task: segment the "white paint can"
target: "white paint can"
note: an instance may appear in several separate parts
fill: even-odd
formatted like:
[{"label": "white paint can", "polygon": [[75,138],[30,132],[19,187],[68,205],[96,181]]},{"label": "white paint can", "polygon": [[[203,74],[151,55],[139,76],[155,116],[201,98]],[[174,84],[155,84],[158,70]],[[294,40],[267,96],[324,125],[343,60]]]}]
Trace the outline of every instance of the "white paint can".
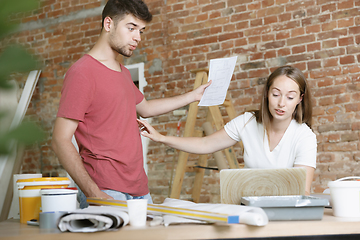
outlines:
[{"label": "white paint can", "polygon": [[20,219],[19,198],[19,191],[17,185],[17,181],[21,179],[37,178],[41,178],[42,176],[42,174],[40,173],[38,174],[14,174],[13,177],[13,197],[12,202],[9,213],[8,218],[19,219]]},{"label": "white paint can", "polygon": [[75,188],[61,188],[57,189],[42,189],[40,190],[41,198],[41,206],[42,212],[47,212],[68,211],[72,211],[76,210],[77,202],[77,196],[78,190]]},{"label": "white paint can", "polygon": [[19,192],[19,198],[20,220],[21,223],[25,223],[33,219],[39,220],[39,214],[41,211],[41,195],[40,193],[41,189],[67,188],[71,181],[67,178],[59,177],[44,177],[42,178],[37,178],[21,179],[17,180],[17,185]]},{"label": "white paint can", "polygon": [[333,211],[333,215],[337,217],[360,217],[360,177],[345,177],[328,183],[330,190],[331,199],[331,203]]}]

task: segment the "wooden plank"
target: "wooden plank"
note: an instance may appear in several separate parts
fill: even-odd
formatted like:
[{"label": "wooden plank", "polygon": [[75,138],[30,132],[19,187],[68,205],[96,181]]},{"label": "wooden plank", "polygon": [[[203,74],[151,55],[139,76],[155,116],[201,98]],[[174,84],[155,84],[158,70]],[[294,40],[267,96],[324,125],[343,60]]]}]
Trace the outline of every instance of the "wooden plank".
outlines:
[{"label": "wooden plank", "polygon": [[[192,198],[193,202],[198,203],[199,203],[201,190],[202,185],[205,172],[205,169],[203,168],[196,168],[196,172],[195,177],[194,184],[192,192]],[[199,156],[198,162],[198,166],[205,167],[207,167],[207,160],[208,156],[207,154],[203,154]],[[195,132],[195,136],[200,137],[203,135],[203,131],[198,130]]]},{"label": "wooden plank", "polygon": [[[232,101],[231,97],[229,93],[228,92],[225,100],[223,104],[226,110],[230,120],[231,120],[237,117],[237,113],[236,112],[233,104]],[[241,141],[238,142],[240,148],[243,155],[244,149],[243,142]],[[241,167],[239,164],[238,166],[241,168]]]},{"label": "wooden plank", "polygon": [[[204,169],[194,169],[193,167],[187,166],[187,162],[189,155],[187,152],[180,151],[177,165],[170,196],[172,198],[179,198],[185,172],[195,171],[197,172],[193,189],[193,201],[197,202],[199,201]],[[226,163],[221,151],[214,153],[213,154],[218,166],[218,170],[229,168],[229,167],[234,169],[239,168],[233,146],[224,150],[228,164]],[[184,137],[188,137],[192,136],[195,126],[198,107],[197,103],[191,103],[185,127]],[[224,122],[218,105],[208,107],[208,112],[206,121],[214,123],[217,130],[224,128]],[[197,69],[190,71],[196,74],[194,89],[207,82],[208,69]],[[225,107],[229,117],[231,120],[237,116],[229,94],[227,92],[227,96],[223,104]],[[207,128],[207,135],[209,135],[213,132],[211,123],[208,123]],[[201,157],[199,161],[204,163],[208,161]]]},{"label": "wooden plank", "polygon": [[[189,153],[183,151],[179,151],[179,156],[172,187],[170,197],[178,199],[180,196],[181,189],[185,172],[186,167]],[[184,132],[184,137],[189,137],[193,136],[196,120],[198,109],[198,102],[194,102],[190,104]],[[194,89],[198,88],[198,87],[207,82],[207,76],[206,72],[202,71],[198,71],[195,78]]]},{"label": "wooden plank", "polygon": [[[227,169],[229,168],[228,164],[227,164],[222,151],[218,151],[214,153],[213,154],[213,155],[215,159],[217,166],[219,170],[219,171],[223,169]],[[211,123],[207,122],[206,122],[203,124],[203,128],[206,135],[210,135],[214,132]]]},{"label": "wooden plank", "polygon": [[237,115],[233,104],[229,93],[227,93],[227,95],[223,105],[224,105],[225,108],[230,120],[231,120],[237,117]]},{"label": "wooden plank", "polygon": [[200,68],[198,69],[190,70],[191,73],[193,73],[197,74],[199,72],[203,72],[207,74],[205,75],[208,75],[209,69],[207,68]]},{"label": "wooden plank", "polygon": [[220,187],[221,203],[228,204],[241,204],[241,197],[256,196],[272,196],[295,195],[305,195],[306,175],[306,168],[284,168],[282,169],[227,169],[220,172]]},{"label": "wooden plank", "polygon": [[[212,117],[217,131],[223,128],[224,126],[224,121],[221,114],[220,110],[218,106],[209,106],[209,110]],[[237,161],[235,153],[233,147],[229,147],[229,148],[224,149],[225,154],[230,168],[234,169],[239,168],[238,161]]]},{"label": "wooden plank", "polygon": [[[176,216],[181,217],[185,217],[190,219],[206,221],[214,223],[214,222],[227,223],[240,223],[241,220],[238,213],[230,214],[201,210],[197,210],[196,205],[190,208],[167,206],[159,204],[147,204],[147,214],[160,214]],[[98,198],[87,198],[87,202],[90,204],[95,205],[113,206],[118,207],[123,210],[127,212],[128,210],[126,201],[118,200],[110,200]],[[239,217],[234,220],[234,216]]]}]

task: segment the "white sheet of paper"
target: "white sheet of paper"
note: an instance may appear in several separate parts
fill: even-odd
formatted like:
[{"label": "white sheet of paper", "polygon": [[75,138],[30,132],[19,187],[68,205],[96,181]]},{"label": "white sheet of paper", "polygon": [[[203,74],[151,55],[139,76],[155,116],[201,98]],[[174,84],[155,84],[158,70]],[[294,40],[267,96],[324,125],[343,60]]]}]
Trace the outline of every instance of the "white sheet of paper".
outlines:
[{"label": "white sheet of paper", "polygon": [[233,74],[237,59],[237,55],[233,57],[216,59],[210,60],[210,63],[208,80],[212,80],[211,85],[205,89],[204,93],[198,105],[201,106],[211,106],[223,104],[226,97],[227,91]]}]

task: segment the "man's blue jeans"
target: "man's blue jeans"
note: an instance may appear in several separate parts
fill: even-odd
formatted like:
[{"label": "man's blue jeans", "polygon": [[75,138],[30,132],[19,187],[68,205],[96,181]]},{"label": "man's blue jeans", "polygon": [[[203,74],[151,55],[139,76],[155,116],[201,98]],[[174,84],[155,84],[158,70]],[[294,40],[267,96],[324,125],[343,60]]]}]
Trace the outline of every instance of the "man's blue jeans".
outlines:
[{"label": "man's blue jeans", "polygon": [[[110,190],[101,190],[104,192],[115,199],[116,200],[121,200],[125,201],[131,199],[148,199],[148,203],[151,204],[153,203],[150,193],[147,194],[143,196],[133,196],[127,193],[123,193],[118,191]],[[80,204],[80,208],[85,208],[89,206],[89,205],[86,201],[86,197],[82,191],[78,188],[79,191],[77,197]]]}]

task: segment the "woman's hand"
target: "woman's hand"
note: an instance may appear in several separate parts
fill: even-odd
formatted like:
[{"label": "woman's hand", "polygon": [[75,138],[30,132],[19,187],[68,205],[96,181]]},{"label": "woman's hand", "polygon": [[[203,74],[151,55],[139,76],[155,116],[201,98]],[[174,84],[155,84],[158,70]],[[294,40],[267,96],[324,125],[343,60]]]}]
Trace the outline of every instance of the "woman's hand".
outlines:
[{"label": "woman's hand", "polygon": [[137,119],[138,125],[139,125],[140,133],[142,136],[147,137],[152,140],[156,142],[160,142],[161,139],[165,137],[158,132],[146,121]]}]

